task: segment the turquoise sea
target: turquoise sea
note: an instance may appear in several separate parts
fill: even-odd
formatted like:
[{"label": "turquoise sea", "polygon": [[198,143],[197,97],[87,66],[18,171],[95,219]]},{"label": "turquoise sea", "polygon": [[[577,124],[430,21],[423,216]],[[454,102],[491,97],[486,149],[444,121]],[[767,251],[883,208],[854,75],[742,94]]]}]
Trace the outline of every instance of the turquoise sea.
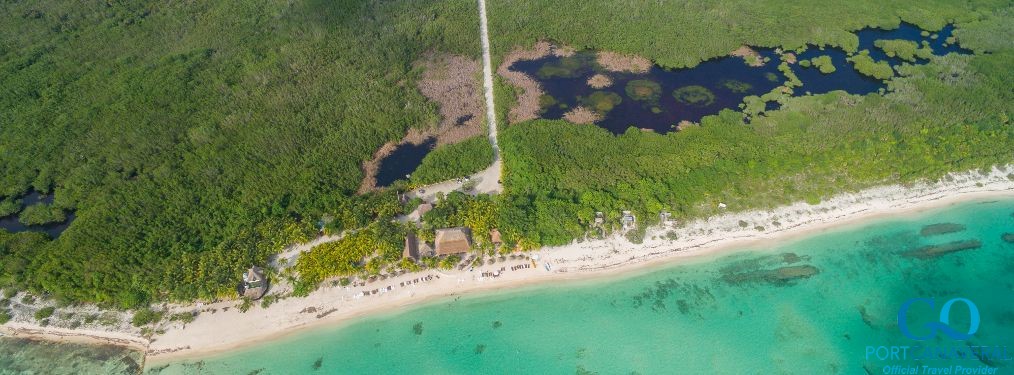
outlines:
[{"label": "turquoise sea", "polygon": [[[147,374],[339,374],[452,373],[647,374],[691,373],[766,374],[884,374],[922,366],[949,368],[996,368],[999,374],[1014,373],[1014,282],[1014,243],[1004,242],[1003,233],[1014,233],[1014,200],[972,202],[915,215],[864,222],[773,247],[748,249],[629,275],[446,298],[396,313],[357,320],[334,328],[313,330],[226,354],[167,364],[148,364]],[[953,298],[963,298],[975,304],[978,315],[962,301],[951,304],[947,323],[955,332],[969,332],[976,314],[981,323],[969,340],[958,341],[925,326],[940,319],[941,306]],[[926,300],[912,303],[905,323],[914,336],[933,336],[921,341],[904,336],[897,320],[902,304],[913,298],[933,299],[933,308]],[[989,347],[992,358],[945,359],[981,346]],[[908,346],[907,358],[877,358],[878,349],[884,355]],[[1012,350],[999,356],[994,349],[1008,346]]]}]

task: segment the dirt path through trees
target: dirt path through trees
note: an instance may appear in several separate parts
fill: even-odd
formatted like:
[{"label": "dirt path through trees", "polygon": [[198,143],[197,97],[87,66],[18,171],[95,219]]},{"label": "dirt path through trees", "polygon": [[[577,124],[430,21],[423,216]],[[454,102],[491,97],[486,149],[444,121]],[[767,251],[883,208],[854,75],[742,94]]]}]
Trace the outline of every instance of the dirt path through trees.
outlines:
[{"label": "dirt path through trees", "polygon": [[477,190],[485,192],[501,192],[502,190],[500,152],[497,139],[497,120],[494,105],[493,80],[489,38],[487,13],[485,0],[479,0],[479,4],[481,36],[481,42],[483,53],[483,66],[484,88],[489,136],[493,151],[493,162],[490,168],[478,173],[476,177],[481,177]]}]

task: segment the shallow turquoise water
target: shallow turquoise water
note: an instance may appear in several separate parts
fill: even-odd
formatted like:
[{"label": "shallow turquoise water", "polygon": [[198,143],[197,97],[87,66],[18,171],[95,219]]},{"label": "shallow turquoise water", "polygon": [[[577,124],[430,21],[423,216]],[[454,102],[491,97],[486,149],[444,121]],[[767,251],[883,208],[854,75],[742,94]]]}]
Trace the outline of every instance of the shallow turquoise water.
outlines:
[{"label": "shallow turquoise water", "polygon": [[68,374],[136,374],[141,370],[142,356],[140,352],[112,345],[90,345],[67,343],[58,343],[17,338],[4,337],[0,339],[0,374],[45,374],[49,375]]},{"label": "shallow turquoise water", "polygon": [[[970,345],[1014,346],[1014,244],[1002,241],[1003,233],[1014,232],[1014,200],[968,203],[915,216],[887,219],[829,232],[773,248],[754,249],[691,264],[677,265],[627,277],[533,287],[512,291],[447,299],[398,313],[365,319],[346,326],[309,332],[223,355],[148,370],[152,373],[246,374],[353,373],[736,373],[807,373],[880,374],[890,365],[984,366],[979,359],[880,360],[866,357],[867,346],[937,346],[966,348]],[[921,304],[908,314],[913,332],[925,334],[922,324],[937,320],[940,304],[959,296],[974,301],[981,315],[981,326],[970,341],[956,341],[943,335],[921,342],[902,336],[897,323],[900,304],[913,297],[935,298],[937,310]],[[924,246],[966,240],[981,240],[981,247],[923,259],[905,253]],[[919,233],[925,224],[962,223],[967,230],[928,236]],[[968,329],[971,313],[960,303],[952,311],[949,324],[959,331]],[[782,271],[818,271],[809,277],[778,279],[778,268],[793,267]],[[1014,360],[987,360],[1002,373],[1014,372]]]}]

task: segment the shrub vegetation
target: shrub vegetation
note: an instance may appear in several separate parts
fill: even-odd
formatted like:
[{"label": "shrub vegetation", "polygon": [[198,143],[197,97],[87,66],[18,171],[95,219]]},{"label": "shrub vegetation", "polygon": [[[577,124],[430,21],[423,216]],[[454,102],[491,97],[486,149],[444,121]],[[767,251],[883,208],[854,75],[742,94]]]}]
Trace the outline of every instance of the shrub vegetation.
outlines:
[{"label": "shrub vegetation", "polygon": [[818,68],[819,71],[824,74],[829,74],[837,71],[829,55],[822,55],[809,60],[812,64],[813,67]]},{"label": "shrub vegetation", "polygon": [[488,138],[484,135],[469,139],[460,143],[438,147],[426,155],[421,164],[411,175],[411,182],[416,185],[426,185],[458,177],[466,176],[480,171],[489,166],[493,158],[493,150]]},{"label": "shrub vegetation", "polygon": [[62,222],[66,220],[66,212],[62,209],[51,205],[41,204],[35,204],[25,208],[21,213],[18,218],[21,223],[27,225],[37,225]]},{"label": "shrub vegetation", "polygon": [[880,80],[885,80],[894,76],[894,71],[887,61],[877,61],[870,57],[865,50],[860,53],[847,58],[847,60],[853,63],[857,72]]},{"label": "shrub vegetation", "polygon": [[136,311],[133,316],[131,321],[132,325],[136,327],[141,327],[153,323],[155,323],[161,320],[165,312],[157,311],[147,308],[143,308]]},{"label": "shrub vegetation", "polygon": [[34,318],[41,321],[42,320],[51,317],[55,311],[55,307],[49,306],[51,307],[45,307],[38,310],[34,313]]},{"label": "shrub vegetation", "polygon": [[0,218],[12,215],[18,213],[21,209],[21,201],[18,199],[11,199],[9,198],[7,199],[0,200]]},{"label": "shrub vegetation", "polygon": [[692,66],[708,59],[726,55],[743,45],[796,50],[811,45],[837,46],[854,53],[858,48],[858,38],[850,32],[866,27],[895,28],[903,20],[930,31],[938,31],[952,19],[960,27],[955,33],[964,47],[979,51],[1010,48],[1009,33],[1005,28],[1010,22],[1009,4],[987,0],[974,0],[969,2],[908,0],[886,2],[869,0],[800,5],[776,0],[714,0],[689,2],[678,0],[640,1],[628,6],[618,6],[613,0],[552,0],[527,2],[494,0],[488,2],[490,16],[491,40],[495,54],[504,54],[519,45],[530,44],[539,39],[555,40],[568,45],[646,56],[662,66],[674,68]]},{"label": "shrub vegetation", "polygon": [[914,61],[917,57],[921,59],[929,59],[932,55],[932,50],[927,44],[921,47],[915,42],[907,40],[900,39],[896,40],[878,40],[874,42],[874,46],[881,49],[889,56],[899,58],[906,61]]}]

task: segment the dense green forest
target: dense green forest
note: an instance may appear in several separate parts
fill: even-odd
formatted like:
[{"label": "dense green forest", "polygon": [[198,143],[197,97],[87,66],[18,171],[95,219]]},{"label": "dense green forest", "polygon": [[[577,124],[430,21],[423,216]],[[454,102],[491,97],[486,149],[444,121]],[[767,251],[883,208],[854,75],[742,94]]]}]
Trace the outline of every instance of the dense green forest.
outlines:
[{"label": "dense green forest", "polygon": [[488,138],[484,136],[477,136],[459,143],[436,148],[425,156],[421,164],[411,175],[411,183],[415,185],[426,185],[458,177],[467,176],[487,168],[493,159],[493,150]]},{"label": "dense green forest", "polygon": [[45,204],[36,204],[25,208],[19,215],[19,221],[24,224],[29,225],[37,225],[58,222],[62,222],[67,219],[64,211],[60,208]]},{"label": "dense green forest", "polygon": [[436,124],[437,107],[414,88],[421,71],[413,63],[429,52],[456,53],[476,58],[480,52],[475,1],[427,1],[315,0],[284,2],[204,1],[173,2],[155,1],[11,1],[0,3],[0,199],[6,203],[32,189],[55,194],[54,207],[29,214],[32,220],[48,220],[60,210],[75,211],[77,217],[68,230],[52,243],[35,233],[0,234],[0,283],[52,294],[58,298],[134,307],[154,299],[179,300],[230,294],[243,268],[262,263],[285,245],[308,237],[325,214],[338,218],[328,224],[334,228],[374,221],[378,215],[391,215],[389,202],[397,203],[395,195],[354,196],[362,177],[359,166],[383,143],[400,139],[409,127]]},{"label": "dense green forest", "polygon": [[898,25],[901,19],[928,30],[938,30],[952,20],[963,26],[954,34],[964,47],[979,51],[1010,48],[1014,31],[1011,26],[1012,6],[1007,0],[976,0],[960,2],[949,0],[911,0],[889,1],[866,0],[814,3],[773,0],[721,0],[699,1],[665,0],[632,0],[619,3],[613,0],[547,0],[543,1],[489,0],[488,5],[492,44],[496,53],[501,55],[516,47],[527,47],[541,39],[553,40],[581,49],[595,49],[642,55],[665,67],[693,66],[705,59],[726,55],[742,45],[796,49],[807,44],[837,46],[853,52],[858,48],[858,38],[851,32],[869,26],[890,28]]}]

